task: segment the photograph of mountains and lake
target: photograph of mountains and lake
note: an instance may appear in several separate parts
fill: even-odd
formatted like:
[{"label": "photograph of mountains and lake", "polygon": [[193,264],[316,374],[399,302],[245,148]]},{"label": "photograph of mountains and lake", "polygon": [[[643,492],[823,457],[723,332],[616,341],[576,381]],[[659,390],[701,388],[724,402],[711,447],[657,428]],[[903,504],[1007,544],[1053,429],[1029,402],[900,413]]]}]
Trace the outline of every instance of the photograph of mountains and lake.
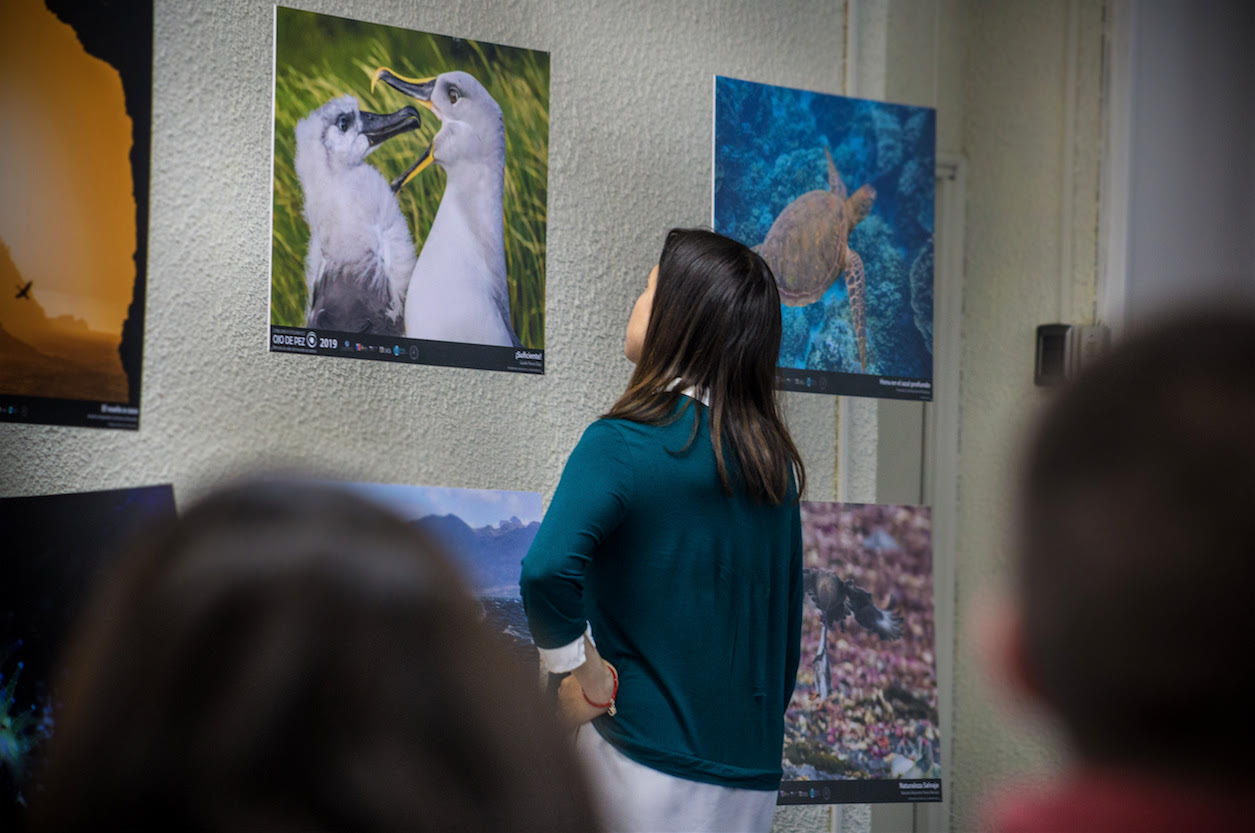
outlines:
[{"label": "photograph of mountains and lake", "polygon": [[514,655],[529,670],[538,671],[538,658],[526,620],[519,588],[521,562],[537,532],[542,514],[542,502],[540,493],[499,490],[451,488],[391,484],[345,483],[346,488],[389,509],[437,540],[460,569],[468,585],[483,607],[485,618],[492,628],[506,638]]}]

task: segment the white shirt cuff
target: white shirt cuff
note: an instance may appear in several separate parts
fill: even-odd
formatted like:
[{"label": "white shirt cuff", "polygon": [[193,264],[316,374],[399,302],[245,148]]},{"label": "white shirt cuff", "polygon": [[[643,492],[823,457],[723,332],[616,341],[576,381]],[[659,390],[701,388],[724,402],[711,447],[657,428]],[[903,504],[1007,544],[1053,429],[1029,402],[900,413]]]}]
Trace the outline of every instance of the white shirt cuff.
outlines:
[{"label": "white shirt cuff", "polygon": [[541,666],[550,673],[557,674],[568,672],[584,664],[586,657],[584,642],[585,635],[595,647],[595,641],[592,636],[591,625],[587,625],[585,633],[568,644],[554,648],[537,648],[540,658]]}]

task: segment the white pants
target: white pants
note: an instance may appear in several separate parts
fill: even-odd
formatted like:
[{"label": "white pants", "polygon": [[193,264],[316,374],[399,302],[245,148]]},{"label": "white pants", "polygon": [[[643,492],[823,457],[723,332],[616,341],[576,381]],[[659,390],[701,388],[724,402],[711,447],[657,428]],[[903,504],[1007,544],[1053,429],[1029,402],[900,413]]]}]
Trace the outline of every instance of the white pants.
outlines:
[{"label": "white pants", "polygon": [[588,774],[598,808],[611,833],[770,833],[778,792],[725,787],[679,778],[647,767],[629,758],[605,741],[593,726],[586,724],[577,729],[574,746]]}]

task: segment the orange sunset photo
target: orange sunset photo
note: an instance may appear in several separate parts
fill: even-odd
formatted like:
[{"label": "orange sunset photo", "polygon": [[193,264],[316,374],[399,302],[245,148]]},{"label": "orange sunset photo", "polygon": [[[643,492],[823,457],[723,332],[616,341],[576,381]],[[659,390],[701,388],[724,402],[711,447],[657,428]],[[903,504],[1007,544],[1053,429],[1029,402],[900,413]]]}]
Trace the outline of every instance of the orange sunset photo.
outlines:
[{"label": "orange sunset photo", "polygon": [[[0,15],[0,120],[0,397],[36,397],[138,405],[138,337],[142,332],[142,261],[144,229],[138,228],[136,194],[139,190],[146,218],[147,140],[141,149],[143,171],[134,171],[135,131],[122,72],[98,55],[110,55],[107,39],[112,35],[114,53],[122,53],[117,35],[97,27],[93,4],[6,0]],[[151,40],[151,3],[140,15],[144,43]],[[146,123],[148,80],[141,87]],[[140,67],[151,76],[151,51]]]}]

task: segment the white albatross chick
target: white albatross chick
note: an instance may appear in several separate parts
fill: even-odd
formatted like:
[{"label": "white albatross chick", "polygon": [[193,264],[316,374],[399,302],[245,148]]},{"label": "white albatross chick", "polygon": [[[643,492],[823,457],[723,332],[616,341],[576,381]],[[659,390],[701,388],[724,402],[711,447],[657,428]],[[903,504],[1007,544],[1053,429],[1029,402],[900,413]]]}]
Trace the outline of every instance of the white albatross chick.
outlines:
[{"label": "white albatross chick", "polygon": [[444,169],[447,179],[439,207],[411,275],[405,302],[405,336],[416,338],[489,345],[521,346],[511,325],[504,245],[503,202],[506,142],[502,110],[481,83],[466,72],[454,71],[421,81],[407,80],[386,69],[377,70],[375,78],[418,100],[438,117],[442,124],[427,153],[399,183],[403,184],[433,161]]},{"label": "white albatross chick", "polygon": [[388,116],[359,111],[356,99],[347,95],[323,104],[296,125],[295,169],[304,195],[303,213],[311,232],[306,260],[307,326],[320,329],[402,335],[404,298],[415,262],[415,251],[407,222],[385,177],[364,159],[380,142],[418,127],[420,115],[412,105]]}]

